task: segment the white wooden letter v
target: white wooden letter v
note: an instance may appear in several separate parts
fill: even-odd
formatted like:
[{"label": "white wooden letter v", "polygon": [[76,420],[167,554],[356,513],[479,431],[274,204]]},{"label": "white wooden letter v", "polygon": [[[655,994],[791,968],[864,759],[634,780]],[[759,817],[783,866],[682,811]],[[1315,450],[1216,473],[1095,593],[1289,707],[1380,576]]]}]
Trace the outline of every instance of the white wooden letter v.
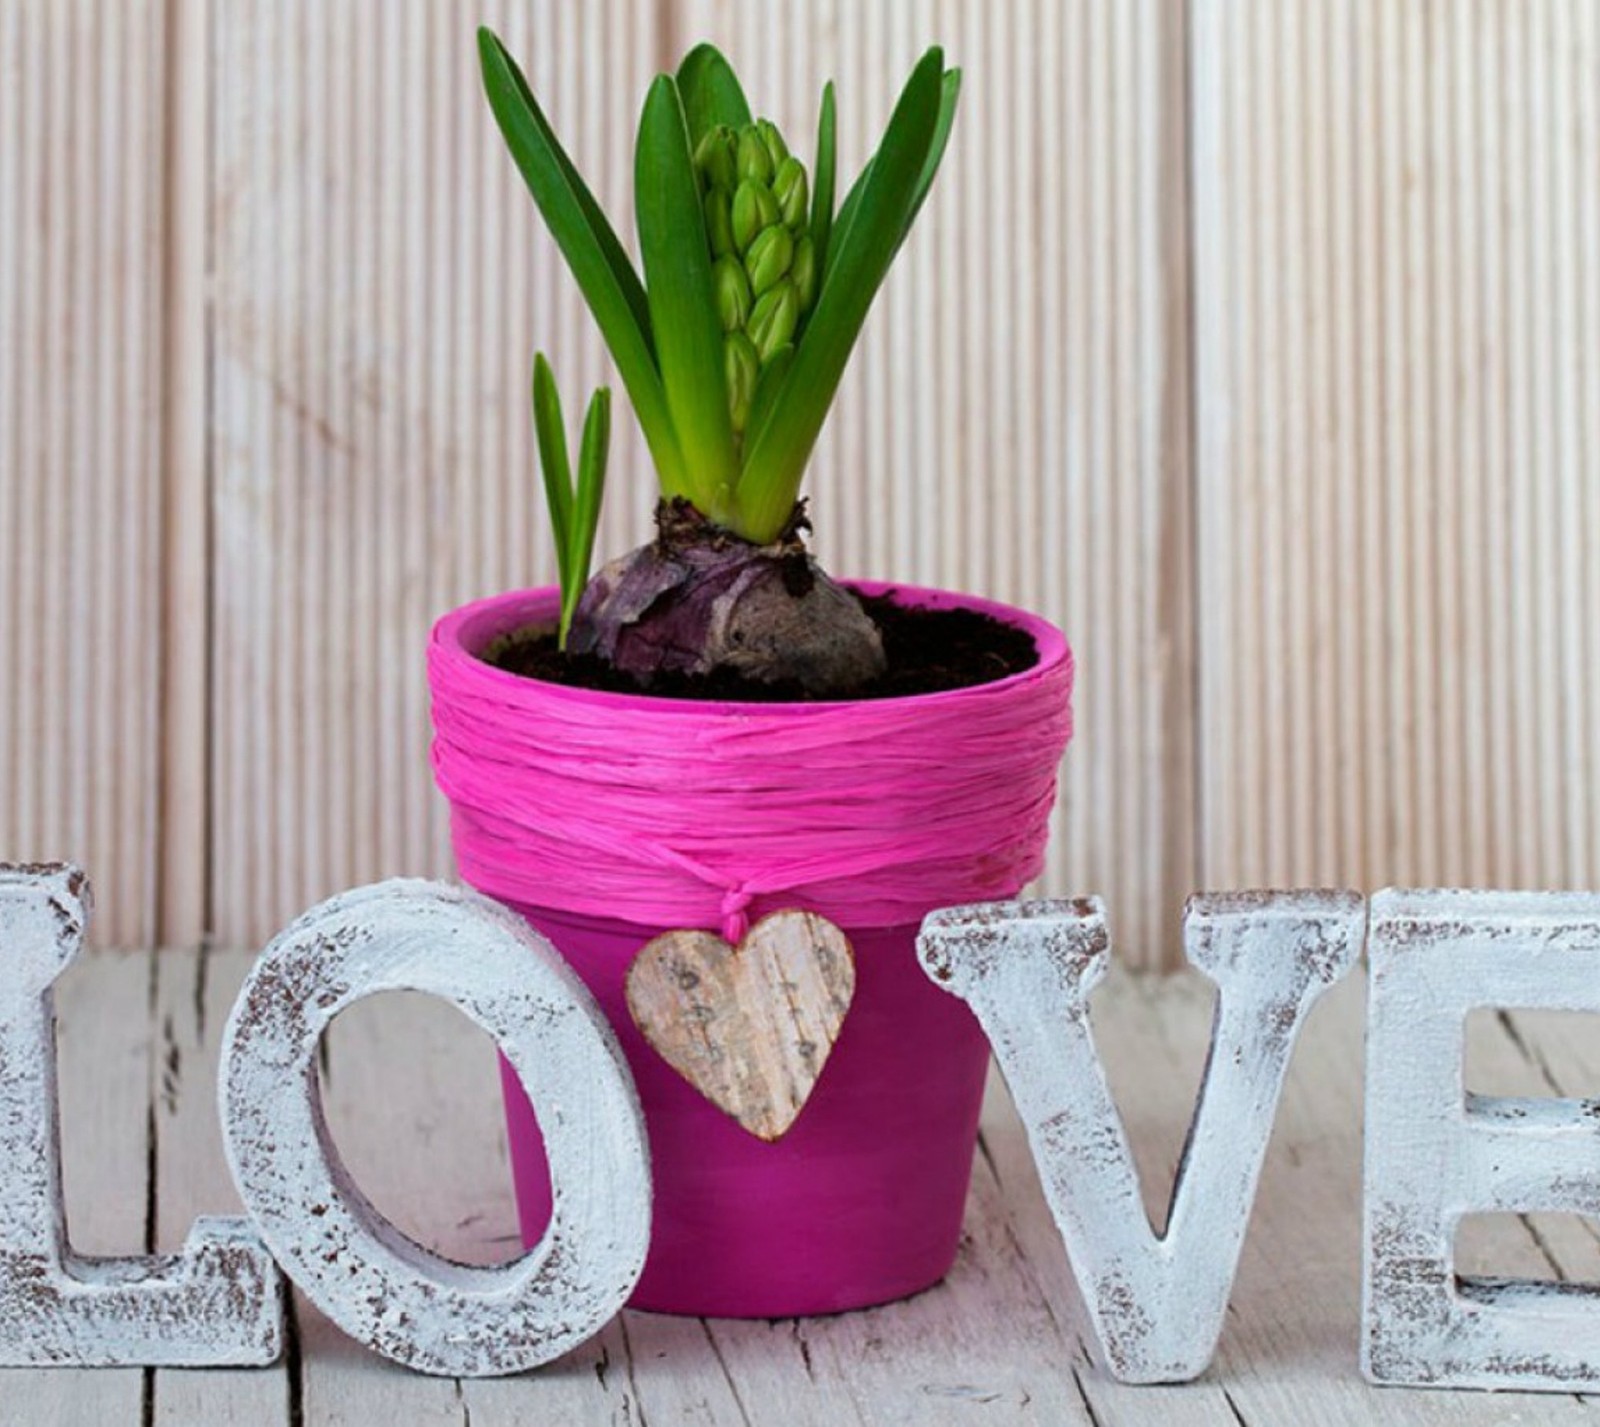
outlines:
[{"label": "white wooden letter v", "polygon": [[1205,1370],[1219,1335],[1288,1060],[1304,1017],[1321,993],[1343,976],[1361,952],[1365,904],[1352,893],[1203,895],[1190,900],[1184,920],[1185,956],[1217,985],[1219,994],[1209,1058],[1172,1198],[1167,1231],[1157,1237],[1144,1212],[1137,1172],[1093,1042],[1088,1016],[1088,996],[1107,968],[1110,944],[1100,901],[1013,903],[950,909],[929,916],[918,941],[922,965],[935,982],[969,1002],[988,1035],[1026,1130],[1048,1199],[1111,1374],[1125,1382],[1185,1381]]}]

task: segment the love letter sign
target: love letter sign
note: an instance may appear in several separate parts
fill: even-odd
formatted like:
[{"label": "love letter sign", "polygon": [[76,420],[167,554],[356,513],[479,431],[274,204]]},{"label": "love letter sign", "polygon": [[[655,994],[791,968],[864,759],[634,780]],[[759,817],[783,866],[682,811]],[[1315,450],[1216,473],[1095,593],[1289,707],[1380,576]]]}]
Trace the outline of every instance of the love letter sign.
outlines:
[{"label": "love letter sign", "polygon": [[[391,882],[331,899],[275,939],[247,980],[224,1037],[220,1098],[228,1160],[253,1219],[200,1219],[180,1256],[85,1261],[66,1244],[61,1207],[50,986],[78,949],[89,905],[82,874],[59,867],[0,867],[0,1365],[267,1363],[280,1351],[280,1281],[273,1258],[334,1321],[367,1346],[423,1372],[482,1376],[546,1363],[599,1329],[637,1283],[649,1239],[648,1145],[632,1081],[607,1023],[553,948],[517,917],[472,893],[431,883]],[[1370,949],[1363,1368],[1378,1383],[1600,1391],[1600,1295],[1582,1286],[1457,1279],[1450,1252],[1457,1222],[1467,1212],[1557,1210],[1600,1217],[1600,1119],[1594,1102],[1468,1096],[1462,1083],[1463,1018],[1478,1006],[1600,1011],[1600,895],[1383,892],[1368,907],[1351,892],[1288,892],[1196,897],[1184,917],[1185,954],[1219,989],[1211,1052],[1163,1234],[1149,1226],[1130,1149],[1089,1030],[1088,997],[1110,959],[1105,913],[1099,901],[1010,903],[938,911],[924,923],[918,954],[932,979],[973,1006],[1009,1083],[1111,1374],[1129,1382],[1185,1381],[1206,1368],[1219,1335],[1289,1058],[1310,1007]],[[554,1207],[546,1238],[517,1263],[478,1269],[441,1260],[382,1219],[340,1166],[323,1122],[316,1082],[318,1041],[333,1016],[362,996],[388,989],[416,989],[448,999],[493,1036],[531,1093],[546,1140]]]}]

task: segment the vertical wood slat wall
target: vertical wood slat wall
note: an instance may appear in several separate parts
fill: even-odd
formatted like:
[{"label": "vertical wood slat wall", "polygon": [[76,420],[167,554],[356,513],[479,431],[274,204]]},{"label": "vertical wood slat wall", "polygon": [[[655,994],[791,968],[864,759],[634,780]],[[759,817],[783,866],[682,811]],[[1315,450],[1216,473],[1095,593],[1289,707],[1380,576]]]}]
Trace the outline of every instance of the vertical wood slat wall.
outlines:
[{"label": "vertical wood slat wall", "polygon": [[[817,544],[833,568],[991,593],[1047,611],[1067,628],[1080,656],[1079,714],[1045,891],[1107,893],[1124,955],[1170,965],[1181,897],[1191,886],[1403,882],[1600,886],[1600,274],[1600,21],[1580,0],[1421,7],[1390,0],[1134,0],[905,0],[768,7],[751,0],[599,0],[583,6],[497,1],[480,8],[519,54],[620,229],[627,228],[634,112],[647,77],[700,35],[716,39],[804,152],[822,79],[839,80],[845,168],[857,166],[920,47],[938,38],[967,71],[962,113],[945,173],[874,314],[813,467]],[[0,621],[9,685],[0,701],[0,856],[77,855],[97,877],[103,940],[261,940],[319,895],[382,874],[448,871],[443,814],[427,773],[422,647],[432,615],[466,597],[551,578],[524,396],[531,351],[551,350],[570,406],[608,370],[591,325],[477,99],[470,19],[424,0],[0,0]],[[649,502],[642,444],[624,422],[601,541],[616,550],[643,536]]]},{"label": "vertical wood slat wall", "polygon": [[[431,619],[466,598],[552,578],[525,392],[535,345],[553,352],[571,409],[605,371],[581,304],[479,99],[474,27],[455,6],[374,0],[224,0],[213,7],[213,69],[231,80],[214,92],[212,354],[214,631],[211,736],[210,928],[231,943],[257,939],[327,892],[389,874],[449,870],[443,812],[429,775],[424,651]],[[529,74],[560,132],[572,135],[608,209],[621,210],[631,183],[631,104],[655,70],[659,40],[653,8],[628,0],[582,5],[496,3],[479,11],[529,63]],[[644,526],[642,443],[620,423],[602,546],[637,543]]]},{"label": "vertical wood slat wall", "polygon": [[102,929],[114,939],[148,943],[157,935],[160,873],[164,567],[166,550],[165,422],[168,12],[161,0],[44,4],[0,0],[0,859],[79,858],[95,868]]},{"label": "vertical wood slat wall", "polygon": [[1420,5],[1365,0],[1278,6],[1192,0],[1197,599],[1200,878],[1210,884],[1600,885],[1600,207],[1600,11],[1576,0]]}]

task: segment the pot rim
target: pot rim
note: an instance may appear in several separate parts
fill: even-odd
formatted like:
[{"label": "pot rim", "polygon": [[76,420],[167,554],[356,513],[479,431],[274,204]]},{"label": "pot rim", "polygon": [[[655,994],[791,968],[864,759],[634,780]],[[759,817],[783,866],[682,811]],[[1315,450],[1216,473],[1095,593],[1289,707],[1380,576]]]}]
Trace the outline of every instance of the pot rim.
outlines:
[{"label": "pot rim", "polygon": [[968,608],[1028,632],[1033,637],[1038,653],[1036,664],[1000,679],[955,689],[885,698],[763,702],[685,699],[589,689],[512,673],[484,662],[477,653],[494,638],[542,619],[554,618],[559,611],[560,589],[549,585],[498,593],[461,605],[438,618],[429,640],[435,656],[453,665],[459,675],[495,687],[584,706],[685,715],[737,717],[797,717],[869,704],[901,708],[925,707],[972,696],[980,691],[992,695],[1035,683],[1072,658],[1065,635],[1054,623],[1030,611],[979,596],[894,581],[841,580],[846,587],[868,596],[888,594],[903,597],[907,603],[933,609]]}]

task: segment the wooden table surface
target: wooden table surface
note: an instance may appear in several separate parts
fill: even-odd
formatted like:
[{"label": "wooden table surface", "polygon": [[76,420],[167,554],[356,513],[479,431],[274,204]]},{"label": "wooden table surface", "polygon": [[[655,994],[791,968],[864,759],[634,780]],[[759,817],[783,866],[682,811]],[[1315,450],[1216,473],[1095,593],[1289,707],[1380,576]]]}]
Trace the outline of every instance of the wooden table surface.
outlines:
[{"label": "wooden table surface", "polygon": [[[626,1314],[561,1363],[514,1380],[452,1382],[415,1376],[358,1348],[297,1296],[287,1357],[277,1368],[248,1371],[0,1371],[0,1424],[383,1424],[649,1424],[1152,1424],[1165,1427],[1538,1423],[1600,1425],[1600,1404],[1575,1397],[1372,1390],[1357,1372],[1363,985],[1359,976],[1335,991],[1309,1022],[1290,1076],[1220,1350],[1206,1378],[1183,1388],[1124,1388],[1108,1380],[1089,1358],[1078,1297],[1003,1083],[992,1080],[960,1258],[945,1284],[902,1305],[826,1319],[753,1323]],[[193,1216],[238,1207],[221,1155],[214,1105],[216,1044],[249,954],[167,950],[85,956],[58,987],[66,1193],[74,1244],[90,1254],[178,1248]],[[511,1254],[517,1243],[491,1044],[452,1009],[418,996],[391,995],[359,1005],[337,1022],[325,1044],[324,1101],[344,1157],[371,1198],[407,1232],[454,1256],[486,1263]],[[1211,1009],[1207,987],[1189,977],[1154,982],[1113,975],[1095,1001],[1096,1028],[1152,1200],[1164,1201],[1204,1056]],[[1473,1088],[1499,1093],[1600,1095],[1600,1038],[1579,1017],[1481,1014],[1468,1028]],[[1506,1218],[1473,1223],[1463,1245],[1466,1268],[1600,1281],[1600,1231],[1577,1218]]]}]

